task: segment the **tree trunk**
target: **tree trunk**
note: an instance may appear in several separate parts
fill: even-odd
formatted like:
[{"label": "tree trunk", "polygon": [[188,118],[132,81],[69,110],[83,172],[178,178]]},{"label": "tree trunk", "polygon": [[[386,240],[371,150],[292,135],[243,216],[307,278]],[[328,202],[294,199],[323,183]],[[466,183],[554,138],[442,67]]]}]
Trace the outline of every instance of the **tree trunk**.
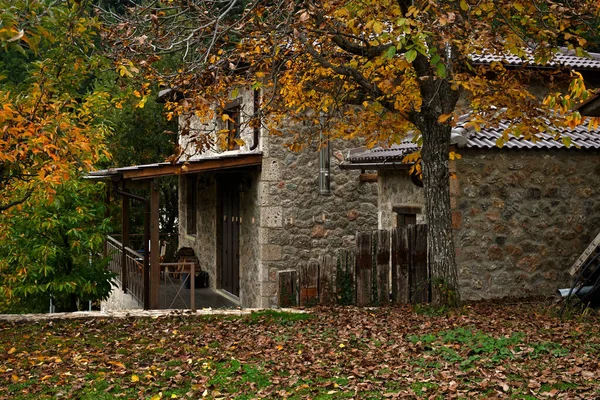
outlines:
[{"label": "tree trunk", "polygon": [[414,64],[417,74],[423,78],[419,80],[422,102],[421,111],[411,114],[411,120],[419,129],[422,135],[423,143],[421,152],[422,170],[424,184],[426,217],[428,226],[427,243],[428,262],[430,270],[432,304],[454,306],[459,303],[458,280],[458,272],[456,263],[449,189],[449,157],[451,133],[452,128],[449,122],[438,123],[439,116],[454,112],[459,96],[458,92],[452,88],[449,80],[436,78],[431,74],[428,60],[419,55]]},{"label": "tree trunk", "polygon": [[458,287],[458,276],[455,258],[455,249],[453,237],[449,187],[449,152],[451,128],[449,125],[441,125],[437,123],[437,118],[425,118],[424,125],[421,129],[423,138],[422,155],[422,169],[424,181],[426,216],[428,226],[427,245],[428,260],[430,271],[432,304],[454,306],[459,302]]}]

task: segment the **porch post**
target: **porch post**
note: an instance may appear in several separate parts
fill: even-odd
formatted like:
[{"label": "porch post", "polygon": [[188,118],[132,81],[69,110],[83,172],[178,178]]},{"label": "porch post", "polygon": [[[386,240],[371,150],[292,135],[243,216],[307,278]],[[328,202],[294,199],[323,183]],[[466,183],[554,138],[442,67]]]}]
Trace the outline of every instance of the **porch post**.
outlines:
[{"label": "porch post", "polygon": [[[121,196],[122,202],[122,212],[121,216],[122,234],[121,241],[122,245],[121,260],[121,284],[123,292],[126,293],[128,284],[126,264],[126,254],[125,247],[129,247],[130,241],[129,242],[130,226],[130,199],[125,196]],[[125,180],[123,182],[122,190],[125,191]]]},{"label": "porch post", "polygon": [[160,256],[159,227],[159,211],[160,193],[157,179],[153,179],[150,184],[150,213],[151,215],[150,250],[150,309],[160,309],[159,298],[160,272]]}]

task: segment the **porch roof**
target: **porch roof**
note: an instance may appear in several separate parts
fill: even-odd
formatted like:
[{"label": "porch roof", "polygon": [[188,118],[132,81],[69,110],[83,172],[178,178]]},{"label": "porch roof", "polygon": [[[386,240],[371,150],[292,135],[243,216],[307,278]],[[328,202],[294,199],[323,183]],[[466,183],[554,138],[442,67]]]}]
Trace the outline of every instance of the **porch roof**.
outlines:
[{"label": "porch roof", "polygon": [[104,170],[93,171],[88,174],[87,178],[100,180],[117,179],[129,179],[134,180],[147,179],[173,175],[187,174],[226,169],[254,166],[260,166],[262,162],[262,153],[257,152],[255,153],[238,153],[221,155],[218,157],[214,157],[181,161],[175,163],[165,162],[106,169]]}]

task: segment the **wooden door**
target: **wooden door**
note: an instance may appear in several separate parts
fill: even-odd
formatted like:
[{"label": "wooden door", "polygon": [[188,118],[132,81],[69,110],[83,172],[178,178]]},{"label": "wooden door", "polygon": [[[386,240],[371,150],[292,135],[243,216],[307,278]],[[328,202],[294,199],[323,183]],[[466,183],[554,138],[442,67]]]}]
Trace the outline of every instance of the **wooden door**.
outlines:
[{"label": "wooden door", "polygon": [[231,175],[225,175],[220,180],[219,188],[220,200],[220,220],[221,224],[220,235],[220,263],[219,276],[220,288],[236,296],[239,296],[239,239],[240,217],[239,179]]}]

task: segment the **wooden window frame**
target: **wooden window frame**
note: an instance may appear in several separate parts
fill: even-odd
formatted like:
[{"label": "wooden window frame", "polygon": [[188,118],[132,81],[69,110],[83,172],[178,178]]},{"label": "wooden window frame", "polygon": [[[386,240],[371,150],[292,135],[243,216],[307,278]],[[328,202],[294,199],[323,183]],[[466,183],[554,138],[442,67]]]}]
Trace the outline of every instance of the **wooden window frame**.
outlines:
[{"label": "wooden window frame", "polygon": [[236,143],[234,139],[239,139],[241,136],[241,106],[242,102],[241,98],[238,98],[233,101],[225,105],[223,112],[224,115],[228,115],[229,119],[225,122],[225,128],[230,131],[227,140],[227,150],[239,150],[240,146]]},{"label": "wooden window frame", "polygon": [[422,213],[422,208],[414,206],[393,206],[392,211],[398,215],[396,215],[397,227],[401,227],[409,225],[416,225],[416,219],[417,215]]}]

